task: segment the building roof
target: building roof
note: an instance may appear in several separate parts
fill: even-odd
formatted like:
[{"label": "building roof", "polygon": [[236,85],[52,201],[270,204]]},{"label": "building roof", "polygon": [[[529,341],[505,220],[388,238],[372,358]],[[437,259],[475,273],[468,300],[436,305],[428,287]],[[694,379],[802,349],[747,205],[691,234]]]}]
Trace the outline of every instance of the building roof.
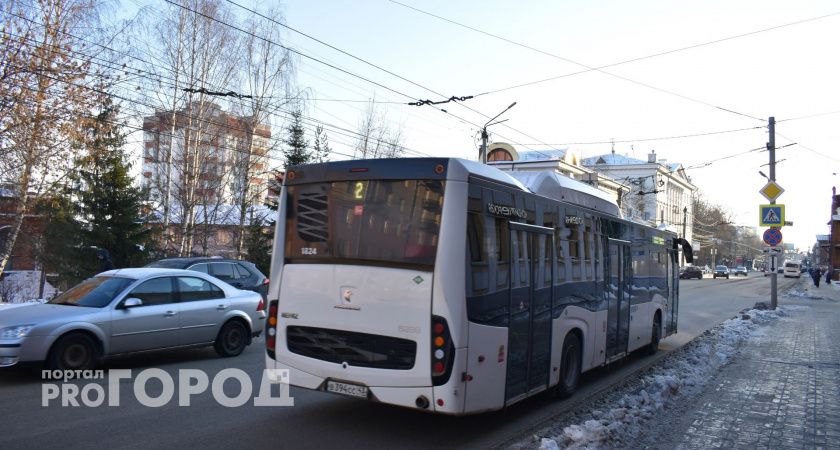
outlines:
[{"label": "building roof", "polygon": [[563,161],[569,149],[548,149],[550,150],[528,151],[524,151],[518,152],[519,158],[516,162],[533,161],[541,161],[562,160]]},{"label": "building roof", "polygon": [[600,165],[628,165],[647,164],[646,161],[641,160],[624,155],[612,153],[607,154],[599,155],[582,159],[582,164],[585,166]]}]

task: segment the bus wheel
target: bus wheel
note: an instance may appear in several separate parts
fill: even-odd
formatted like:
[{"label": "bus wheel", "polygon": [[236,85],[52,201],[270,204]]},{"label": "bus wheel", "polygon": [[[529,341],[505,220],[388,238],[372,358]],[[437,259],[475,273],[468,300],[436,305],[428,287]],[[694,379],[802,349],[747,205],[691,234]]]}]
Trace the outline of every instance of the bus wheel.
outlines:
[{"label": "bus wheel", "polygon": [[658,350],[661,337],[661,320],[660,315],[657,314],[654,319],[652,330],[652,336],[650,344],[647,347],[646,353],[649,355],[654,355]]},{"label": "bus wheel", "polygon": [[577,389],[581,373],[581,343],[576,333],[569,333],[564,340],[562,351],[560,373],[560,379],[556,388],[556,393],[559,398],[564,399],[570,397]]}]

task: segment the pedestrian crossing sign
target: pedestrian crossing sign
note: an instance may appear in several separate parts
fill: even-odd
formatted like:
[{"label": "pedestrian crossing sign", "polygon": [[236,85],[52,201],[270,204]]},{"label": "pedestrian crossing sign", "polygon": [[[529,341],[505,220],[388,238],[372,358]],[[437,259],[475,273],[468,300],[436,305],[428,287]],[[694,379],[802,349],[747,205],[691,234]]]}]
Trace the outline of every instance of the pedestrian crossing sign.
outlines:
[{"label": "pedestrian crossing sign", "polygon": [[767,205],[760,205],[760,226],[773,227],[782,227],[785,223],[784,210],[784,205],[778,204],[769,204]]}]

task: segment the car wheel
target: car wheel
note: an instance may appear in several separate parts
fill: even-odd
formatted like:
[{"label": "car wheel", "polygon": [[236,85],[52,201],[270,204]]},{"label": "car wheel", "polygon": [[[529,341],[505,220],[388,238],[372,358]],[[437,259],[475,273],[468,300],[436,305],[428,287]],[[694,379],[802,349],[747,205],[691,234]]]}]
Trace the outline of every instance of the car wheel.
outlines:
[{"label": "car wheel", "polygon": [[247,335],[248,331],[246,326],[240,320],[231,320],[226,323],[220,331],[214,345],[216,352],[223,357],[228,357],[237,356],[243,352],[247,342]]},{"label": "car wheel", "polygon": [[563,399],[570,397],[577,389],[581,373],[581,347],[579,337],[574,333],[570,333],[565,337],[562,350],[560,373],[560,379],[556,388],[556,396]]},{"label": "car wheel", "polygon": [[61,337],[53,346],[48,356],[47,365],[50,369],[57,370],[88,370],[92,369],[98,364],[99,354],[97,343],[87,334],[75,332]]},{"label": "car wheel", "polygon": [[661,317],[657,315],[654,320],[652,328],[652,336],[650,344],[646,348],[645,354],[649,355],[653,355],[658,352],[659,343],[661,339]]}]

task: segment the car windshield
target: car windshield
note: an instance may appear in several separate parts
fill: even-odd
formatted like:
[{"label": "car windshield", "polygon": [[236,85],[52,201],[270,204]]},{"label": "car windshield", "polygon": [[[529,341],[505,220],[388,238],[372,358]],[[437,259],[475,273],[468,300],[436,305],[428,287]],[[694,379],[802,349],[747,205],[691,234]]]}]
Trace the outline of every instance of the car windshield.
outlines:
[{"label": "car windshield", "polygon": [[48,303],[55,304],[102,308],[107,305],[120,293],[135,280],[130,278],[101,276],[91,278],[86,280],[61,294]]},{"label": "car windshield", "polygon": [[725,266],[718,266],[717,265],[716,270],[727,270],[727,267]]}]

